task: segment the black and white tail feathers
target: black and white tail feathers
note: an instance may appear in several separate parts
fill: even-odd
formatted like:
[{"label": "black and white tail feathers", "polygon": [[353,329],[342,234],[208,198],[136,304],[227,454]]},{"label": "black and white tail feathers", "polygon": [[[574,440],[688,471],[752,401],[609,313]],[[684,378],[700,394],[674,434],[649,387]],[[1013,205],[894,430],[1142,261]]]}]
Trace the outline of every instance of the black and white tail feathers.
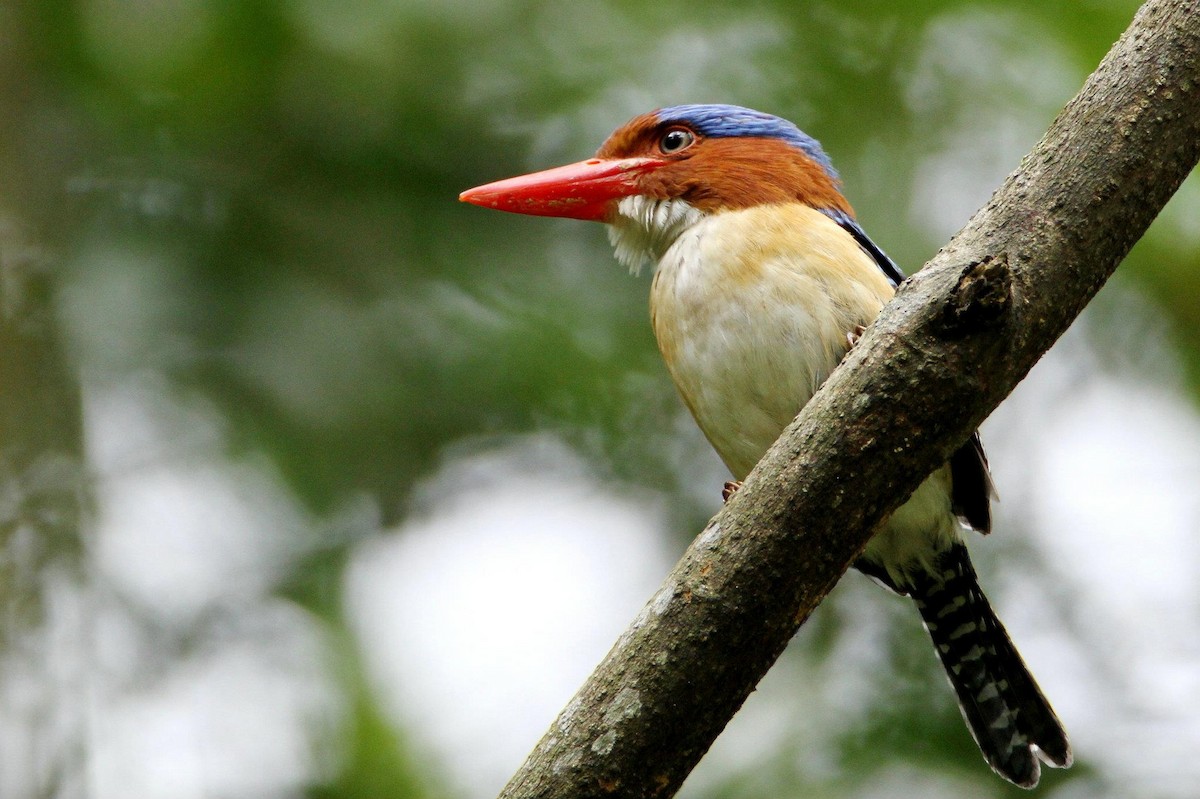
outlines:
[{"label": "black and white tail feathers", "polygon": [[1072,755],[1066,733],[980,589],[965,546],[958,542],[937,556],[935,571],[915,577],[907,592],[913,597],[955,692],[964,717],[987,762],[1001,777],[1028,789],[1036,785],[1040,775],[1039,758],[1056,767],[1070,766]]}]

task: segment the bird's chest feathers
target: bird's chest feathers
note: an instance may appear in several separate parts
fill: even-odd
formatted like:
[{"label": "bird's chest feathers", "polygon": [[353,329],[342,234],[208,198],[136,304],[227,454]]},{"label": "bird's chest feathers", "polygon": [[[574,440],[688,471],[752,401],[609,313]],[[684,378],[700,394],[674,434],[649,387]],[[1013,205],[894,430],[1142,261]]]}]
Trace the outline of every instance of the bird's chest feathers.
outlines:
[{"label": "bird's chest feathers", "polygon": [[846,333],[871,321],[893,290],[883,275],[843,230],[821,213],[799,204],[722,212],[700,220],[679,237],[661,258],[651,293],[651,315],[659,347],[681,395],[707,436],[738,479],[745,475],[835,367],[848,348]]}]

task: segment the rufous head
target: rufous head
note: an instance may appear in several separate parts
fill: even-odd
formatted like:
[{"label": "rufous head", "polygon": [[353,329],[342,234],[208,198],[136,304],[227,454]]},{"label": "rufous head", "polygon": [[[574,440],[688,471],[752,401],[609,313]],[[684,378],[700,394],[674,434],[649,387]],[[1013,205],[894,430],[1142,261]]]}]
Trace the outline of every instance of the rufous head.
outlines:
[{"label": "rufous head", "polygon": [[839,178],[819,143],[790,122],[776,116],[733,105],[701,104],[669,107],[638,116],[613,132],[591,159],[470,189],[459,196],[462,201],[511,212],[609,222],[620,259],[636,265],[646,253],[660,253],[681,231],[705,215],[769,204],[800,202],[820,210],[854,215],[839,189]]},{"label": "rufous head", "polygon": [[819,143],[782,118],[738,106],[703,104],[668,107],[639,116],[614,131],[590,160],[472,188],[459,196],[462,201],[513,212],[611,222],[621,198],[639,195],[651,200],[681,200],[705,214],[772,203],[801,202],[822,209],[852,212],[839,189],[839,178]]}]

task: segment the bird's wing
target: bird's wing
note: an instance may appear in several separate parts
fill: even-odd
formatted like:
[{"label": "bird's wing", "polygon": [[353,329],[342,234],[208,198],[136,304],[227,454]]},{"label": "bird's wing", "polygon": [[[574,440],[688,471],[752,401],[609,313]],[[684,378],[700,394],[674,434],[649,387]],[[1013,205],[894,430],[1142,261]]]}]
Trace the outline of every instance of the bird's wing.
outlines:
[{"label": "bird's wing", "polygon": [[828,216],[851,235],[859,246],[872,258],[894,286],[898,286],[906,277],[896,263],[873,242],[850,215],[842,211],[834,209],[820,209]]},{"label": "bird's wing", "polygon": [[952,480],[951,504],[953,512],[981,534],[988,534],[991,530],[990,500],[997,496],[978,431],[950,457]]}]

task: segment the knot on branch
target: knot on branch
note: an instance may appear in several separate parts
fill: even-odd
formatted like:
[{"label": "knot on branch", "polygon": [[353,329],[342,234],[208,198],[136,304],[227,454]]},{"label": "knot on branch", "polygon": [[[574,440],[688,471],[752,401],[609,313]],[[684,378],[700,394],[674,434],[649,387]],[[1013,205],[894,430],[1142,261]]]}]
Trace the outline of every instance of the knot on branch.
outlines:
[{"label": "knot on branch", "polygon": [[994,327],[1007,313],[1012,303],[1012,277],[1006,254],[990,256],[970,264],[961,272],[957,283],[943,309],[939,320],[938,331],[943,337],[958,338]]}]

